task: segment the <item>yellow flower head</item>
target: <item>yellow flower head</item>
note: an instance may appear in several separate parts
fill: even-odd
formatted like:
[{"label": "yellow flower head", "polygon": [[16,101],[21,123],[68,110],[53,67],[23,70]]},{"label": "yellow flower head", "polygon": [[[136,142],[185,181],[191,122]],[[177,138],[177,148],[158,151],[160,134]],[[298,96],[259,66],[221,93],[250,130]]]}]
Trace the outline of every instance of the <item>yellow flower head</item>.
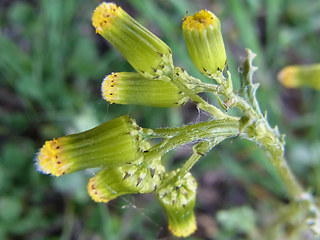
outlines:
[{"label": "yellow flower head", "polygon": [[104,202],[106,203],[113,199],[125,194],[149,193],[155,190],[162,180],[161,177],[165,170],[161,162],[161,158],[156,159],[151,163],[147,163],[139,160],[135,162],[118,167],[114,168],[108,168],[101,171],[95,176],[91,178],[87,186],[88,192],[92,199],[97,202]]},{"label": "yellow flower head", "polygon": [[[168,228],[175,236],[180,237],[186,237],[190,235],[196,231],[197,227],[194,212],[196,197],[197,182],[191,174],[187,173],[183,178],[171,183],[171,182],[164,187],[160,186],[160,188],[157,192],[157,198],[160,203],[164,209],[166,213],[168,220]],[[172,171],[171,173],[165,174],[163,182],[166,183],[166,180],[171,178],[176,175],[176,171]]]},{"label": "yellow flower head", "polygon": [[111,28],[113,26],[113,22],[114,18],[120,17],[124,12],[121,8],[114,3],[108,3],[102,2],[95,10],[93,14],[92,21],[92,23],[95,28],[97,33],[101,34],[104,31]]},{"label": "yellow flower head", "polygon": [[184,36],[187,46],[189,54],[194,64],[200,72],[204,74],[209,77],[214,77],[220,74],[224,68],[226,64],[226,54],[223,40],[220,27],[220,22],[218,18],[211,12],[206,10],[201,10],[193,15],[184,17],[183,20],[182,27]]},{"label": "yellow flower head", "polygon": [[200,31],[203,30],[210,28],[214,28],[216,27],[220,28],[220,24],[219,20],[212,12],[205,10],[200,10],[200,11],[191,16],[187,16],[184,18],[183,19],[183,29],[189,28],[187,29],[192,30],[196,29]]},{"label": "yellow flower head", "polygon": [[310,87],[317,90],[320,90],[320,63],[315,63],[317,64],[305,65],[296,65],[288,66],[282,69],[278,75],[279,80],[285,87],[290,88],[306,87]]},{"label": "yellow flower head", "polygon": [[183,105],[188,99],[181,91],[170,82],[163,81],[146,78],[142,75],[138,73],[126,72],[122,72],[118,73],[113,73],[105,77],[103,81],[101,89],[103,98],[107,101],[111,103],[122,104],[132,104],[149,106],[160,107],[177,107]]},{"label": "yellow flower head", "polygon": [[172,54],[171,49],[162,41],[148,30],[141,25],[124,11],[122,8],[113,3],[107,3],[103,2],[94,11],[92,19],[92,23],[96,30],[96,32],[109,41],[126,59],[136,71],[150,78],[169,75],[173,67]]},{"label": "yellow flower head", "polygon": [[63,155],[64,139],[60,138],[62,139],[56,140],[58,139],[54,139],[50,141],[46,141],[44,145],[41,149],[37,156],[38,160],[38,162],[37,167],[39,171],[41,171],[46,174],[51,174],[57,176],[59,176],[65,174],[69,170],[71,163],[68,163]]},{"label": "yellow flower head", "polygon": [[102,167],[115,167],[135,161],[143,157],[143,151],[142,147],[144,143],[143,138],[139,131],[140,127],[130,118],[127,116],[122,116],[84,132],[70,135],[48,141],[44,145],[40,150],[36,157],[36,164],[38,171],[47,174],[51,174],[58,177],[62,175],[89,168]]},{"label": "yellow flower head", "polygon": [[103,98],[107,101],[111,103],[111,104],[116,102],[117,103],[119,99],[118,90],[118,84],[119,84],[117,80],[117,73],[111,73],[111,74],[106,76],[103,81],[101,88]]}]

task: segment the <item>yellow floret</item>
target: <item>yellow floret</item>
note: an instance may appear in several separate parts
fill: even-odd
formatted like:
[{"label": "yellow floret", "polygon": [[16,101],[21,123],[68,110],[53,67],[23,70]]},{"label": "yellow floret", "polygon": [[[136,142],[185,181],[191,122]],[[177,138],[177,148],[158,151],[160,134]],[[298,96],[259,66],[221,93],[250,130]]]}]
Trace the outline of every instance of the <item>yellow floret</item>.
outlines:
[{"label": "yellow floret", "polygon": [[168,228],[172,233],[174,235],[177,237],[184,237],[184,238],[189,236],[194,233],[197,229],[197,227],[195,219],[193,217],[193,220],[189,222],[190,224],[191,225],[186,227],[188,228],[180,228],[176,226],[173,226],[169,224]]},{"label": "yellow floret", "polygon": [[64,175],[69,168],[68,164],[65,162],[63,156],[61,156],[61,147],[59,141],[55,139],[51,140],[53,141],[46,141],[42,148],[41,148],[39,153],[37,156],[36,163],[39,171],[40,171],[46,174],[51,174],[58,177],[59,176]]},{"label": "yellow floret", "polygon": [[103,2],[95,9],[92,18],[92,23],[96,30],[96,33],[100,33],[109,28],[112,26],[112,20],[120,14],[121,8],[119,7],[114,3],[107,3]]},{"label": "yellow floret", "polygon": [[87,186],[87,190],[91,198],[96,202],[102,202],[106,203],[110,201],[110,199],[105,198],[101,192],[97,189],[97,181],[96,177],[94,177],[90,179],[88,184]]},{"label": "yellow floret", "polygon": [[278,74],[278,78],[279,80],[285,87],[290,88],[297,87],[299,84],[296,79],[297,72],[298,68],[295,66],[289,66],[285,68]]},{"label": "yellow floret", "polygon": [[219,23],[219,19],[211,12],[206,10],[202,10],[191,16],[184,17],[183,20],[183,26],[182,24],[183,29],[187,28],[190,30],[196,29],[201,30],[207,28],[212,27],[217,24],[221,24]]},{"label": "yellow floret", "polygon": [[116,81],[117,77],[117,73],[112,73],[104,78],[101,89],[103,98],[107,101],[111,103],[111,104],[115,102],[116,95],[115,95],[117,88],[117,83]]}]

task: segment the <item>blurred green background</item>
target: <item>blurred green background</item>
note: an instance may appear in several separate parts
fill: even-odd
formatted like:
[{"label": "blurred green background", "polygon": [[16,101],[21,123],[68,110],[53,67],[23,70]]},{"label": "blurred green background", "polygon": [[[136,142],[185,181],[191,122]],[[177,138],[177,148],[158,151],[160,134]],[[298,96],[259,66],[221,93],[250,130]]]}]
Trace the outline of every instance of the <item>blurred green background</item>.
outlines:
[{"label": "blurred green background", "polygon": [[[121,55],[95,33],[90,21],[93,10],[101,1],[71,0],[0,0],[0,239],[93,239],[174,239],[168,231],[165,216],[152,194],[122,197],[107,204],[98,204],[89,199],[86,189],[87,180],[94,175],[92,171],[85,171],[57,178],[39,174],[35,169],[33,159],[44,141],[67,134],[86,130],[120,115],[129,114],[142,126],[155,128],[180,125],[205,119],[207,114],[197,111],[191,103],[179,109],[161,109],[148,107],[109,105],[100,97],[100,85],[104,76],[114,71],[133,71]],[[181,30],[181,20],[187,9],[191,15],[196,11],[204,8],[212,10],[220,18],[227,50],[229,66],[232,72],[235,87],[239,87],[237,69],[247,46],[259,55],[254,62],[260,68],[254,81],[262,83],[257,95],[262,109],[267,111],[271,125],[278,125],[281,132],[286,134],[286,153],[291,167],[305,187],[319,197],[320,189],[320,93],[310,89],[287,90],[279,84],[276,77],[279,70],[288,64],[304,64],[320,62],[320,0],[211,0],[120,0],[115,2],[120,5],[140,22],[161,38],[173,49],[175,66],[183,66],[189,73],[206,81],[196,70],[188,56]],[[189,239],[302,239],[314,239],[298,217],[290,218],[291,207],[288,202],[283,184],[260,150],[253,144],[238,139],[222,143],[198,163],[192,171],[199,181],[197,209],[198,231]],[[167,159],[168,166],[180,166],[190,152],[190,146],[179,149]]]}]

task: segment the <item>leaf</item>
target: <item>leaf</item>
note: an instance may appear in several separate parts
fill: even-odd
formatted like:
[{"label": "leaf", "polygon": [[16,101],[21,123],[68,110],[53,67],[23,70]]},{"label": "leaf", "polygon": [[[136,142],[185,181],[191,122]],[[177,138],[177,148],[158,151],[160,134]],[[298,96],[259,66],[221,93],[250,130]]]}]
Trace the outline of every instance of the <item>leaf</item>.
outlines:
[{"label": "leaf", "polygon": [[258,68],[252,65],[252,61],[256,56],[250,49],[246,49],[247,56],[245,60],[242,63],[239,68],[241,87],[239,94],[245,99],[248,101],[248,102],[257,113],[261,116],[262,116],[260,108],[258,103],[256,99],[256,92],[260,84],[256,83],[253,83],[253,75],[256,71]]}]

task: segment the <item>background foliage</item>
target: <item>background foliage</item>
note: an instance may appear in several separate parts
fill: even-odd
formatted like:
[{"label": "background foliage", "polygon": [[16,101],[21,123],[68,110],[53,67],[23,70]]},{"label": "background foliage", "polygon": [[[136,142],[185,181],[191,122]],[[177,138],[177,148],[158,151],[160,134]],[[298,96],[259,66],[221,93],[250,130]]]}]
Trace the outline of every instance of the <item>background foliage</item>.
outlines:
[{"label": "background foliage", "polygon": [[[24,0],[0,0],[0,239],[172,239],[166,228],[166,221],[162,211],[152,195],[129,196],[115,200],[108,204],[97,204],[90,200],[86,192],[86,185],[93,172],[81,172],[58,178],[43,175],[35,171],[33,160],[35,154],[45,141],[63,135],[84,130],[123,114],[130,114],[142,126],[156,128],[203,120],[207,117],[205,113],[198,112],[191,103],[180,109],[160,109],[148,107],[109,105],[100,98],[100,88],[103,77],[113,71],[133,71],[124,59],[99,36],[95,34],[90,20],[92,12],[99,1],[73,0]],[[203,8],[213,10],[221,20],[227,50],[229,66],[233,74],[234,85],[238,86],[237,68],[246,46],[258,54],[254,63],[260,67],[255,81],[262,83],[258,95],[262,109],[268,110],[268,117],[271,123],[279,125],[280,131],[286,134],[287,145],[286,152],[289,162],[300,181],[318,196],[320,189],[320,93],[310,89],[289,90],[282,87],[275,79],[279,69],[289,64],[303,64],[320,62],[320,14],[320,2],[316,0],[226,0],[196,0],[130,0],[126,1],[115,1],[149,29],[160,37],[172,48],[176,65],[188,69],[189,73],[206,81],[196,70],[189,59],[181,31],[181,20],[187,9],[191,14]],[[198,231],[191,239],[255,239],[262,234],[268,239],[312,239],[308,231],[294,231],[299,223],[291,220],[283,225],[276,223],[277,216],[287,212],[285,190],[279,178],[260,150],[250,143],[238,139],[220,144],[192,170],[199,181],[197,209]],[[191,150],[188,146],[176,151],[167,162],[167,166],[179,166]],[[275,223],[267,228],[260,227],[267,222]]]}]

